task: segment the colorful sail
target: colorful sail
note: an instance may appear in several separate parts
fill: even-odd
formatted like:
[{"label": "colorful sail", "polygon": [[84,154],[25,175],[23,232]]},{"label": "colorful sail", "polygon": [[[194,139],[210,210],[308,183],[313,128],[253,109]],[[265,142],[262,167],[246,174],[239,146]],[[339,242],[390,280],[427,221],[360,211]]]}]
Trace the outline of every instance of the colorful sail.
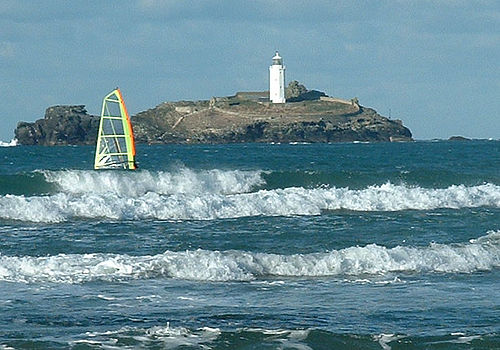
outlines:
[{"label": "colorful sail", "polygon": [[117,88],[105,97],[103,101],[101,116],[96,148],[94,169],[136,169],[135,158],[135,145],[132,127],[129,116],[122,97],[120,90]]}]

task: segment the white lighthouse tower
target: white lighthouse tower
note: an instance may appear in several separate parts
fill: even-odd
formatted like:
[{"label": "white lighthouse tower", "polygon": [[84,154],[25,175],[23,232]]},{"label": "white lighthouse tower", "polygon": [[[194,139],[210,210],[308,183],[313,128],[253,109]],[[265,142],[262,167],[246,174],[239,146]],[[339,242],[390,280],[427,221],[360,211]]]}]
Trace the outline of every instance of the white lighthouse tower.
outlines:
[{"label": "white lighthouse tower", "polygon": [[276,103],[286,103],[285,94],[285,68],[283,65],[282,57],[279,54],[277,50],[275,56],[272,58],[273,62],[269,69],[270,73],[269,75],[270,79],[270,83],[269,98],[271,102]]}]

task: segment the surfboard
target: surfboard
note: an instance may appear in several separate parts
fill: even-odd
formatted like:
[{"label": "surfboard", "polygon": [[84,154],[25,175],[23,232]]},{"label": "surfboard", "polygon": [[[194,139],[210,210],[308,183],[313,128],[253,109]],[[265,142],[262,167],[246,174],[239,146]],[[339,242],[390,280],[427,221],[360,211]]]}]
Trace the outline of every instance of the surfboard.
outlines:
[{"label": "surfboard", "polygon": [[120,89],[117,88],[104,97],[103,101],[95,154],[94,169],[130,169],[132,170],[137,168],[135,161],[135,144],[132,126],[130,120]]}]

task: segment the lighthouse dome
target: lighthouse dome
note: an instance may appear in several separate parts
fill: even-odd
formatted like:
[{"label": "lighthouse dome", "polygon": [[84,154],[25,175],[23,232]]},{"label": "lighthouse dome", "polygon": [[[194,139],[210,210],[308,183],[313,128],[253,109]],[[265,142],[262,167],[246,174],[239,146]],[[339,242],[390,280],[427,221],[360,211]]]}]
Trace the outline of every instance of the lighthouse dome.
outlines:
[{"label": "lighthouse dome", "polygon": [[276,55],[272,58],[273,62],[273,65],[282,65],[282,58],[279,54],[277,50],[275,54]]}]

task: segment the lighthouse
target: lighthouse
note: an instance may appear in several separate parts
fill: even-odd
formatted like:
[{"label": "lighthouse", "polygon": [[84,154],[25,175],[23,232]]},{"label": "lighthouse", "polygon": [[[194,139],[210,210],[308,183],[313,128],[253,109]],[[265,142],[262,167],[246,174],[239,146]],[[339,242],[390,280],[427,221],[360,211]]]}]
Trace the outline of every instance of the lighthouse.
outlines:
[{"label": "lighthouse", "polygon": [[285,69],[282,58],[276,50],[276,55],[272,58],[273,62],[269,69],[270,84],[269,93],[269,98],[272,103],[286,103],[285,94]]}]

